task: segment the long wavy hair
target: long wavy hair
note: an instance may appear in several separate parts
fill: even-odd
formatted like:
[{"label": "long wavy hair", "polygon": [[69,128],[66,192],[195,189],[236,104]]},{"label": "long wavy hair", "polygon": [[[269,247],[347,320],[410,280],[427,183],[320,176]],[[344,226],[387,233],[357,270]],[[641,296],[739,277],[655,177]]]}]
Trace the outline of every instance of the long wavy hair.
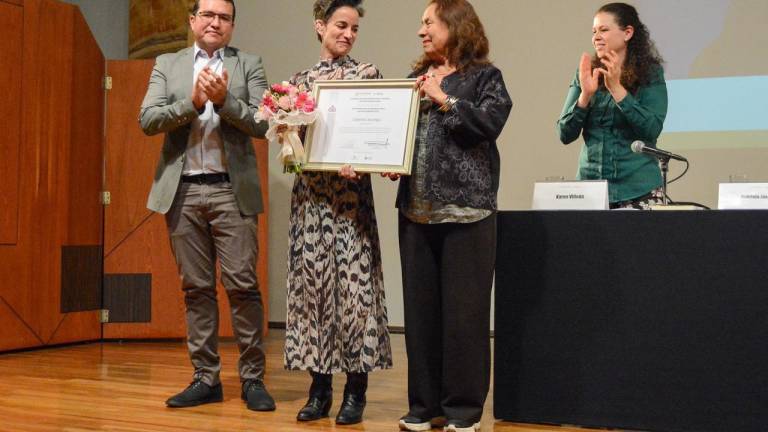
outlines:
[{"label": "long wavy hair", "polygon": [[[623,30],[629,26],[633,26],[634,32],[632,38],[628,41],[626,57],[622,70],[621,83],[629,92],[634,94],[641,86],[649,83],[656,68],[663,64],[663,60],[650,36],[648,29],[640,20],[637,10],[629,4],[616,2],[603,5],[596,13],[608,13],[613,15],[619,27]],[[592,60],[592,68],[604,67],[595,54]],[[599,84],[604,87],[603,77],[601,75]]]},{"label": "long wavy hair", "polygon": [[[474,66],[489,64],[489,42],[486,36],[484,28],[472,5],[466,0],[429,0],[428,5],[436,4],[436,16],[447,25],[449,36],[446,46],[446,57],[449,64],[455,66],[458,72],[463,72]],[[420,72],[427,68],[435,62],[425,54],[414,63],[412,67],[415,72]]]}]

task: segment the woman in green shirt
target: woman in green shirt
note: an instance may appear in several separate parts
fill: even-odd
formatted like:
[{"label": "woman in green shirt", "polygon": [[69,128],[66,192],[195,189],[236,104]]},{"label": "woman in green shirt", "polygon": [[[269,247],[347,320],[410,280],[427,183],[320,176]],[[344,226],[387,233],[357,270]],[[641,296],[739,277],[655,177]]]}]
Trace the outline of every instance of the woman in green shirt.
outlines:
[{"label": "woman in green shirt", "polygon": [[576,77],[571,84],[558,125],[561,143],[569,144],[583,134],[585,144],[580,154],[578,180],[608,180],[610,208],[631,208],[644,209],[662,201],[661,175],[657,160],[650,155],[633,153],[630,146],[637,139],[654,148],[662,129],[667,110],[667,92],[663,74],[662,61],[645,25],[641,22],[635,8],[625,3],[609,3],[600,8],[594,18],[592,42],[596,52],[592,58],[584,52]]}]

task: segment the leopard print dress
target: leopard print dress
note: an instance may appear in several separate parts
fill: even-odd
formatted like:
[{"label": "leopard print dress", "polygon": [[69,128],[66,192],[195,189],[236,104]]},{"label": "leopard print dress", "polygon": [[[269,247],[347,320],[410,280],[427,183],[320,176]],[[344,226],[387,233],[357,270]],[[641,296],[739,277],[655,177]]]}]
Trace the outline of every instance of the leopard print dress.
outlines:
[{"label": "leopard print dress", "polygon": [[[370,176],[366,175],[358,181],[349,180],[330,172],[304,172],[296,176],[292,192],[289,239],[286,336],[284,361],[287,370],[305,370],[327,374],[341,372],[361,373],[392,367],[392,359],[388,329],[379,238]],[[374,65],[360,63],[348,57],[322,61],[310,69],[296,74],[290,82],[311,89],[315,79],[376,79],[382,76]]]}]

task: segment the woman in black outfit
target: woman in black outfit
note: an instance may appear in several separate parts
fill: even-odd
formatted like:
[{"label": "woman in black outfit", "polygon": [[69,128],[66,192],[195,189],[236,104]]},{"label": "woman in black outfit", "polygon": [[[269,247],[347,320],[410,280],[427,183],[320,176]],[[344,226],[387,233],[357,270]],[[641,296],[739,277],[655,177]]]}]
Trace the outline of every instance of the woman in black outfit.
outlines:
[{"label": "woman in black outfit", "polygon": [[399,235],[403,283],[408,373],[409,412],[400,421],[400,429],[418,431],[445,424],[447,431],[478,431],[490,379],[490,345],[489,340],[490,298],[495,260],[497,195],[500,171],[500,159],[496,143],[511,110],[512,102],[504,84],[502,73],[488,60],[489,46],[483,27],[471,4],[465,0],[432,0],[425,11],[419,33],[425,53],[414,65],[411,77],[416,77],[423,99],[411,176],[400,179],[397,203],[399,210]]}]

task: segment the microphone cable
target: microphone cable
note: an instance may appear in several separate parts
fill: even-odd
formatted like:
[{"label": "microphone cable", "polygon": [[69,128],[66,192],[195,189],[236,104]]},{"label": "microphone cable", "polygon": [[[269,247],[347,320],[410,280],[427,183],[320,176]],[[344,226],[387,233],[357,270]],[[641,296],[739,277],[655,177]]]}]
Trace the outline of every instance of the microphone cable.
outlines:
[{"label": "microphone cable", "polygon": [[[694,202],[676,201],[671,198],[667,192],[666,197],[670,204],[679,205],[684,205],[697,207],[706,210],[711,210],[711,208],[705,205],[698,203]],[[680,179],[687,174],[690,167],[690,163],[686,158],[685,163],[685,167],[682,173],[670,181],[667,182],[668,185]]]},{"label": "microphone cable", "polygon": [[685,163],[685,167],[682,173],[676,177],[674,179],[667,182],[668,185],[671,184],[680,179],[687,174],[688,170],[689,170],[690,164],[688,160],[686,158]]},{"label": "microphone cable", "polygon": [[676,205],[691,206],[697,207],[702,209],[705,210],[711,210],[711,208],[705,205],[698,203],[694,202],[676,201],[675,201],[667,194],[666,196],[670,204]]}]

